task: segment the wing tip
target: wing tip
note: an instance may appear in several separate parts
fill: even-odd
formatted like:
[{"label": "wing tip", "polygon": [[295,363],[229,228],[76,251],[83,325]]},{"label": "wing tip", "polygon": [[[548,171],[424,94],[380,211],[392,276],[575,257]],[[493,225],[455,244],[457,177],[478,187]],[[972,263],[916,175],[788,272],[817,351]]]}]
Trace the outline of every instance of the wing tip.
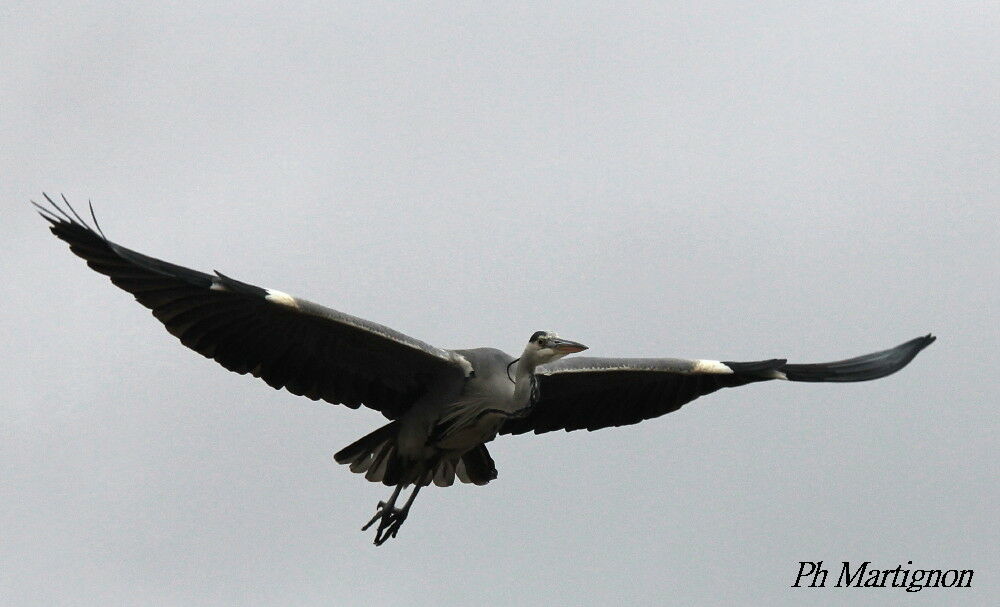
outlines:
[{"label": "wing tip", "polygon": [[45,206],[33,200],[28,200],[37,210],[41,216],[51,224],[50,229],[55,235],[61,238],[59,230],[74,229],[81,230],[102,240],[110,245],[97,220],[92,201],[88,201],[89,212],[95,227],[91,226],[75,209],[64,194],[59,194],[60,203],[47,193],[43,191],[42,196],[49,205]]},{"label": "wing tip", "polygon": [[905,367],[924,349],[936,340],[936,336],[929,334],[915,338],[889,349],[860,356],[846,360],[827,363],[803,364],[790,364],[780,369],[793,381],[820,382],[854,382],[878,379],[894,374]]},{"label": "wing tip", "polygon": [[938,337],[930,333],[929,333],[924,336],[918,337],[905,344],[899,347],[910,345],[911,352],[909,353],[908,358],[904,366],[914,357],[920,352],[936,341]]},{"label": "wing tip", "polygon": [[900,354],[901,363],[899,369],[905,366],[921,351],[936,341],[937,337],[930,332],[927,335],[915,338],[887,351]]}]

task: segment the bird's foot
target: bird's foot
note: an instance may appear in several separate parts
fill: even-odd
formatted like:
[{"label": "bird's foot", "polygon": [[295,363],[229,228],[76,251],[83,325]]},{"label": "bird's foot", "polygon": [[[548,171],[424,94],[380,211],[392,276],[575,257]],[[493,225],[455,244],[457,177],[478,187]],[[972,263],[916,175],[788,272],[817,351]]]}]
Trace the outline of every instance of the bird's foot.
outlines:
[{"label": "bird's foot", "polygon": [[377,520],[379,523],[376,533],[374,543],[377,547],[381,545],[390,538],[395,538],[400,527],[406,519],[408,512],[408,508],[396,508],[386,503],[379,501],[376,514],[362,527],[362,531],[368,530]]}]

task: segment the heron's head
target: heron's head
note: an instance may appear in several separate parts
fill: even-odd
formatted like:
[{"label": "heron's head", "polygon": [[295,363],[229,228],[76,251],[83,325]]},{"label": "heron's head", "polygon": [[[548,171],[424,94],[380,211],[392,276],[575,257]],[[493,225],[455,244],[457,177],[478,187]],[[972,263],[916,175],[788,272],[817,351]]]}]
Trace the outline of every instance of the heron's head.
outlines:
[{"label": "heron's head", "polygon": [[588,349],[585,345],[561,338],[554,332],[546,331],[536,331],[531,337],[522,356],[537,365],[545,364],[559,359],[569,354],[580,352]]}]

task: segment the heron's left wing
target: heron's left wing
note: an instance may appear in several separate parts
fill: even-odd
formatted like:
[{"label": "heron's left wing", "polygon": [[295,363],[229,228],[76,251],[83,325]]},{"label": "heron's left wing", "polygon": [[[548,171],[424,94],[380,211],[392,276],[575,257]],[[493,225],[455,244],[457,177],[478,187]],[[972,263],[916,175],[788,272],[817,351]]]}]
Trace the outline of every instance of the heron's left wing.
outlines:
[{"label": "heron's left wing", "polygon": [[555,430],[589,430],[633,424],[675,411],[688,402],[726,387],[734,387],[772,379],[812,382],[852,382],[876,379],[894,373],[908,364],[919,351],[934,341],[934,336],[927,335],[886,350],[836,362],[809,364],[788,364],[785,359],[773,359],[754,362],[730,362],[706,360],[575,357],[564,359],[538,367],[534,377],[536,383],[531,406],[522,416],[509,419],[500,431],[504,434],[518,434],[531,431],[538,434]]},{"label": "heron's left wing", "polygon": [[81,219],[67,202],[66,210],[46,196],[51,207],[37,207],[51,224],[51,230],[96,271],[111,278],[113,284],[130,293],[188,347],[217,362],[230,371],[257,376],[276,389],[285,388],[291,393],[355,408],[363,405],[381,412],[390,419],[397,419],[435,382],[444,377],[461,377],[472,372],[468,362],[459,355],[433,346],[376,323],[340,312],[273,289],[266,289],[219,274],[212,275],[150,257],[111,242]]}]

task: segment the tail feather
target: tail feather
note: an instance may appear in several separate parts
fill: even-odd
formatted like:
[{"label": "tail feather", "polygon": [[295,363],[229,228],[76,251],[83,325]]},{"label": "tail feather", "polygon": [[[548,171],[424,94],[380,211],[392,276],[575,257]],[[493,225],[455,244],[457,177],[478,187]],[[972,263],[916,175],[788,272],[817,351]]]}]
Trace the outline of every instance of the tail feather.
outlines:
[{"label": "tail feather", "polygon": [[395,441],[397,433],[398,423],[392,422],[363,437],[339,451],[333,456],[336,462],[342,464],[349,465],[351,472],[365,474],[366,479],[373,482],[381,482],[387,485],[394,485],[398,483],[402,469],[397,452]]},{"label": "tail feather", "polygon": [[[370,456],[377,446],[389,439],[395,438],[398,430],[398,422],[392,422],[359,439],[346,447],[337,452],[334,456],[335,461],[340,464],[353,464],[359,458],[363,456]],[[368,470],[365,466],[364,470]]]},{"label": "tail feather", "polygon": [[350,471],[354,473],[363,473],[368,471],[372,462],[371,454],[366,452],[359,455],[354,459],[349,462],[340,462],[343,463],[350,463]]},{"label": "tail feather", "polygon": [[433,483],[437,486],[443,487],[450,486],[454,483],[456,472],[456,466],[451,459],[444,459],[438,464],[433,477]]},{"label": "tail feather", "polygon": [[485,445],[481,444],[464,454],[460,460],[457,472],[460,478],[464,482],[479,485],[484,485],[497,478],[498,474],[494,462]]},{"label": "tail feather", "polygon": [[395,456],[395,446],[392,442],[387,440],[380,445],[373,455],[372,462],[365,476],[366,479],[373,482],[384,482],[386,471],[388,467],[388,461]]},{"label": "tail feather", "polygon": [[[334,454],[335,461],[340,464],[348,465],[351,472],[363,474],[367,480],[392,486],[404,481],[404,475],[420,473],[412,471],[407,472],[406,462],[399,455],[396,443],[399,422],[392,422],[363,437]],[[428,469],[433,469],[433,474],[422,477],[421,485],[426,486],[432,482],[438,486],[451,486],[457,476],[462,482],[483,485],[498,477],[495,464],[485,445],[480,445],[456,459],[446,457],[427,463]]]}]

